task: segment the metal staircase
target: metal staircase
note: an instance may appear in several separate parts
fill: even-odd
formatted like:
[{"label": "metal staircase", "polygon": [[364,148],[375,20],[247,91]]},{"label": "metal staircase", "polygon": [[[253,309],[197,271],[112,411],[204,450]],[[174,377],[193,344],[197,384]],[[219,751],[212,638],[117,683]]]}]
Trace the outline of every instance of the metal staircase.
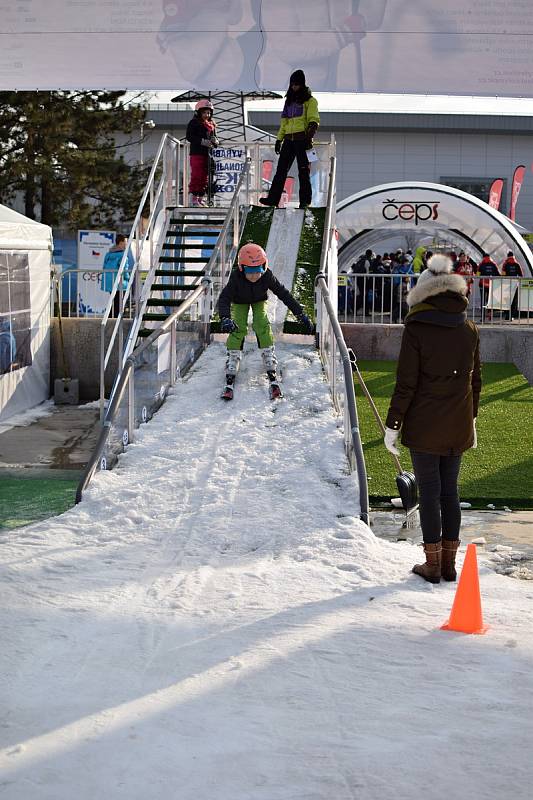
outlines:
[{"label": "metal staircase", "polygon": [[206,267],[210,260],[226,218],[220,210],[176,207],[168,209],[170,216],[157,266],[153,274],[153,281],[149,286],[143,310],[141,326],[138,332],[138,337],[148,337],[153,330],[154,324],[163,321],[186,300],[190,293],[196,289],[206,274]]}]

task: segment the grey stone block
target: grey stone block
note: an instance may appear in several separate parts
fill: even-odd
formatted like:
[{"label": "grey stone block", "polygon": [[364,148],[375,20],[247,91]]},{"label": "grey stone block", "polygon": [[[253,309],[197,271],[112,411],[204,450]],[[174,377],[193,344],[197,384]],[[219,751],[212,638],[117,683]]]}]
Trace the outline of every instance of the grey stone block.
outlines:
[{"label": "grey stone block", "polygon": [[56,405],[79,405],[79,383],[78,379],[64,378],[66,379],[55,379],[54,384],[54,401]]}]

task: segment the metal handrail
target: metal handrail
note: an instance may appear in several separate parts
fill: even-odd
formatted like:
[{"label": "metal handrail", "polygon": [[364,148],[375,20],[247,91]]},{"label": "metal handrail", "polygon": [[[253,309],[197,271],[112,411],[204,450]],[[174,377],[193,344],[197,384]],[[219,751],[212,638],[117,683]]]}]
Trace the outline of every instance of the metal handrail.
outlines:
[{"label": "metal handrail", "polygon": [[[322,340],[323,327],[322,322],[322,304],[326,310],[330,326],[338,349],[344,372],[345,408],[348,414],[349,432],[345,430],[345,442],[350,442],[354,456],[359,485],[360,517],[366,524],[370,524],[368,481],[360,434],[351,358],[329,294],[326,276],[328,261],[330,254],[331,238],[335,233],[335,202],[336,158],[333,154],[330,159],[330,169],[326,212],[319,272],[315,280],[315,290],[320,296],[320,308],[316,307],[316,311],[319,346]],[[331,381],[331,388],[333,399],[336,406],[335,373],[331,375],[325,370]],[[320,347],[321,357],[324,363],[324,354]],[[351,459],[348,452],[351,467]]]},{"label": "metal handrail", "polygon": [[[121,352],[119,363],[119,370],[122,365],[122,342],[123,332],[122,323],[125,306],[135,284],[138,294],[138,277],[140,273],[140,263],[141,253],[152,229],[155,218],[158,203],[169,177],[166,170],[165,154],[167,145],[174,145],[179,150],[180,142],[166,132],[162,137],[151,168],[124,251],[113,285],[109,301],[101,322],[100,391],[100,414],[103,419],[105,400],[105,370],[110,359],[117,333],[119,337],[119,348]],[[106,325],[111,313],[117,291],[120,296],[120,309],[106,350],[105,347],[105,333]],[[132,271],[126,289],[122,290],[123,275],[126,271],[127,259],[135,240],[136,242],[136,254]],[[150,215],[144,233],[139,237],[141,216],[148,198],[150,196]],[[156,173],[163,155],[163,171],[157,187],[154,193],[154,186]],[[153,242],[151,238],[149,246],[153,247]],[[176,192],[178,188],[176,175]]]},{"label": "metal handrail", "polygon": [[107,410],[101,431],[92,455],[79,482],[76,493],[76,504],[81,501],[83,492],[88,485],[101,459],[117,411],[122,400],[132,372],[135,368],[139,356],[176,322],[208,289],[210,282],[208,278],[204,278],[201,285],[190,295],[178,309],[174,312],[128,356],[125,363],[111,401]]},{"label": "metal handrail", "polygon": [[368,525],[370,521],[368,483],[366,468],[361,440],[353,377],[352,361],[330,298],[324,274],[318,273],[316,280],[316,284],[320,290],[322,301],[326,309],[339,352],[343,367],[346,399],[350,424],[350,431],[353,450],[355,455],[359,486],[359,495],[361,511],[361,519]]}]

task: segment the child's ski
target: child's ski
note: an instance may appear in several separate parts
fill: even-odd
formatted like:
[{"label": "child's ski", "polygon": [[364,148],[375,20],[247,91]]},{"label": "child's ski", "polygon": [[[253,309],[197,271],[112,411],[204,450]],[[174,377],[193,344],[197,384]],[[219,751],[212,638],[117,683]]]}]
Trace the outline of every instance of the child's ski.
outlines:
[{"label": "child's ski", "polygon": [[283,395],[275,371],[268,371],[267,373],[270,384],[269,387],[270,399],[272,400],[277,399],[283,397]]},{"label": "child's ski", "polygon": [[226,377],[226,384],[221,395],[221,399],[228,401],[232,400],[234,396],[234,389],[235,375],[231,375],[227,374]]}]

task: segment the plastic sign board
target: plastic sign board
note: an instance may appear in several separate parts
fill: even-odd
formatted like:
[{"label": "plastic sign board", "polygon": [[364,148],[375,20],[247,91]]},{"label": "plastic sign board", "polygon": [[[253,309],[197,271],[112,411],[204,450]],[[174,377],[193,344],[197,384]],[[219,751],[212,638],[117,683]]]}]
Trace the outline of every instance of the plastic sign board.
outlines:
[{"label": "plastic sign board", "polygon": [[233,198],[234,193],[244,168],[246,153],[244,147],[232,146],[219,146],[211,151],[214,160],[215,170],[215,194],[217,198],[217,204],[229,205]]},{"label": "plastic sign board", "polygon": [[196,0],[192,3],[169,0],[2,0],[2,54],[0,60],[0,90],[108,88],[113,89],[279,90],[286,87],[293,69],[302,68],[313,91],[418,93],[533,97],[533,3],[523,0],[333,0]]},{"label": "plastic sign board", "polygon": [[96,314],[103,314],[109,301],[109,293],[102,288],[102,273],[104,258],[109,249],[115,244],[115,233],[111,231],[87,230],[78,230],[78,277],[77,288],[79,312],[85,315]]}]

